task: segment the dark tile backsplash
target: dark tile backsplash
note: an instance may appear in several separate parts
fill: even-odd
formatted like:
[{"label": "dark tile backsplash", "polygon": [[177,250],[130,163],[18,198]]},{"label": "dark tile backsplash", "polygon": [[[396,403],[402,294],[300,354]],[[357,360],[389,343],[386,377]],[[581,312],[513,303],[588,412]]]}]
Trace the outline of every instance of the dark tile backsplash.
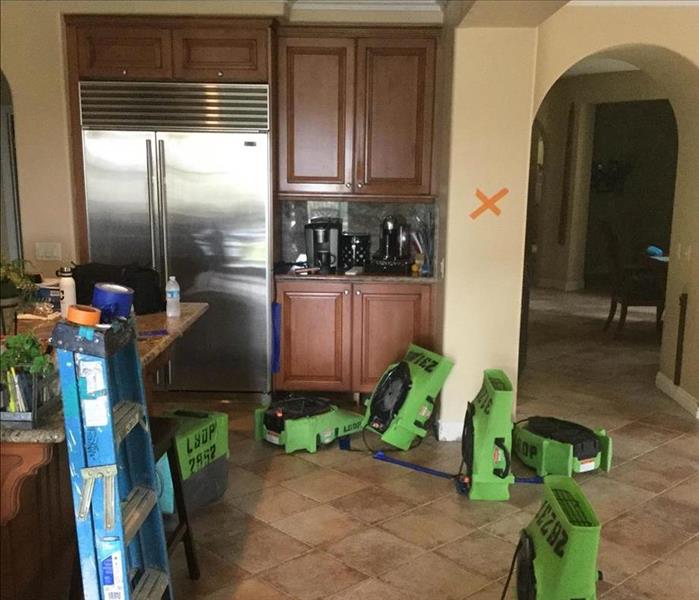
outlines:
[{"label": "dark tile backsplash", "polygon": [[[388,215],[403,215],[414,230],[417,222],[416,217],[429,224],[434,239],[437,205],[429,203],[378,202],[325,201],[312,200],[281,200],[282,259],[287,262],[294,262],[300,254],[305,254],[304,225],[315,217],[332,217],[341,218],[343,222],[343,231],[354,233],[368,233],[371,237],[371,253],[375,252],[379,246],[381,222]],[[437,248],[437,240],[433,239],[432,247]]]}]

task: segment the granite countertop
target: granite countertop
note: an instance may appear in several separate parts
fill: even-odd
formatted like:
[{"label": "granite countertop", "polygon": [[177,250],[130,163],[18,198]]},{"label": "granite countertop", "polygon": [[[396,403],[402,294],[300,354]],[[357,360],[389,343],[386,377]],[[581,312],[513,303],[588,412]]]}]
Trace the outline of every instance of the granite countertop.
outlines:
[{"label": "granite countertop", "polygon": [[[167,329],[167,335],[139,340],[138,347],[142,364],[145,367],[171,346],[188,329],[208,310],[208,303],[181,303],[181,317],[168,319],[164,313],[136,316],[137,328],[139,332]],[[0,428],[0,442],[25,443],[61,443],[65,438],[64,424],[62,410],[58,409],[47,420],[42,426],[34,429],[18,429],[7,423],[1,423]],[[19,320],[18,329],[20,333],[32,332],[40,339],[45,340],[49,339],[57,320],[43,321]]]},{"label": "granite countertop", "polygon": [[301,281],[305,280],[314,281],[346,282],[365,283],[384,283],[388,284],[399,283],[428,284],[438,283],[441,279],[434,277],[423,277],[405,276],[385,274],[363,274],[353,275],[337,274],[319,275],[321,274],[298,275],[288,273],[275,275],[276,281]]}]

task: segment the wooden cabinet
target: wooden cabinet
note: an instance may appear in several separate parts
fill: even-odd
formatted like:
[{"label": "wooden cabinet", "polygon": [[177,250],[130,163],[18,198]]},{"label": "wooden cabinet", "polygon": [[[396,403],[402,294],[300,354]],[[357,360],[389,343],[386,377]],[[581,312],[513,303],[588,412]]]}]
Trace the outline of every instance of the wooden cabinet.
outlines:
[{"label": "wooden cabinet", "polygon": [[69,61],[76,55],[78,77],[82,79],[105,80],[152,80],[214,82],[265,82],[269,80],[269,43],[271,20],[259,19],[241,19],[174,17],[117,17],[73,15],[66,17]]},{"label": "wooden cabinet", "polygon": [[78,66],[79,74],[82,79],[125,79],[129,80],[152,79],[166,79],[172,77],[172,50],[171,31],[167,28],[131,25],[122,26],[116,25],[80,25],[77,30]]},{"label": "wooden cabinet", "polygon": [[193,81],[265,82],[268,78],[267,53],[267,30],[230,27],[189,27],[173,29],[174,75],[176,79]]},{"label": "wooden cabinet", "polygon": [[355,43],[353,39],[333,38],[281,38],[279,42],[279,190],[286,192],[308,192],[342,194],[352,193],[354,106],[354,71]]},{"label": "wooden cabinet", "polygon": [[404,355],[410,343],[429,346],[431,342],[431,286],[426,285],[402,284],[359,284],[353,286],[352,354],[352,391],[371,392],[388,365],[397,361]]},{"label": "wooden cabinet", "polygon": [[278,51],[279,190],[281,194],[307,194],[357,196],[402,197],[430,196],[433,190],[432,169],[433,125],[436,39],[423,31],[419,34],[410,30],[392,31],[392,36],[380,37],[377,30],[349,30],[344,38],[323,30],[304,30],[298,35],[290,28],[282,31]]},{"label": "wooden cabinet", "polygon": [[357,99],[355,156],[356,166],[355,186],[358,194],[387,195],[410,195],[429,194],[431,185],[434,86],[435,72],[435,41],[431,39],[404,40],[396,39],[363,39],[358,41],[357,60]]},{"label": "wooden cabinet", "polygon": [[345,391],[370,392],[388,365],[400,359],[412,342],[430,347],[432,342],[432,288],[431,284],[393,283],[374,283],[352,284],[348,282],[314,281],[283,281],[277,283],[277,300],[281,305],[281,371],[274,376],[276,390]]},{"label": "wooden cabinet", "polygon": [[285,390],[309,390],[340,391],[349,389],[351,382],[351,284],[318,282],[280,282],[277,286],[277,300],[281,305],[281,370],[275,377],[275,388]]}]

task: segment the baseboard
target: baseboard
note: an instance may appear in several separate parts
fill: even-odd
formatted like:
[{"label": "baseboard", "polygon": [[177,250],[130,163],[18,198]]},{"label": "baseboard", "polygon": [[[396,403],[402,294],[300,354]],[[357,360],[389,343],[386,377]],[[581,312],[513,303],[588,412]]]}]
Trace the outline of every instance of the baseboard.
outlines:
[{"label": "baseboard", "polygon": [[674,400],[683,408],[699,420],[699,401],[688,392],[679,386],[675,385],[671,379],[659,371],[656,376],[655,383],[657,388]]},{"label": "baseboard", "polygon": [[463,430],[463,421],[459,421],[457,422],[440,420],[438,424],[438,437],[439,441],[457,441],[461,439]]}]

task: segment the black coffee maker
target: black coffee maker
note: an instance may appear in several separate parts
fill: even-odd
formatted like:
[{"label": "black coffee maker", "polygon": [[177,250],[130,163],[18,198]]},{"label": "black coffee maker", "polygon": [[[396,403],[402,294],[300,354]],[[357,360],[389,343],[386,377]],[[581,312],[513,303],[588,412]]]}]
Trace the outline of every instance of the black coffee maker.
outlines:
[{"label": "black coffee maker", "polygon": [[308,267],[319,267],[322,274],[335,273],[338,262],[339,239],[343,220],[336,218],[315,217],[304,226]]},{"label": "black coffee maker", "polygon": [[402,215],[388,215],[382,222],[379,249],[373,256],[368,271],[376,273],[409,274],[411,265],[410,232],[410,227]]}]

